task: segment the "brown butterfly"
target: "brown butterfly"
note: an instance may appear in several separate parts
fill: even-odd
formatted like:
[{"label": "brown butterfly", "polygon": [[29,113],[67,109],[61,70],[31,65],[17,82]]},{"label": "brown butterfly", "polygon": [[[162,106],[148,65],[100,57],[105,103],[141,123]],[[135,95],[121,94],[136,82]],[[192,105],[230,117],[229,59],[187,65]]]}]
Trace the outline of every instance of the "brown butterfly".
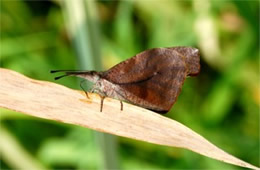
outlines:
[{"label": "brown butterfly", "polygon": [[[102,96],[101,105],[101,110],[102,112],[103,100],[106,96],[124,101],[161,113],[167,113],[176,101],[179,94],[180,94],[182,86],[186,77],[189,76],[194,76],[198,74],[200,70],[200,55],[198,49],[190,47],[172,47],[170,48],[155,48],[144,51],[118,64],[106,71],[101,72],[91,71],[79,71],[59,70],[51,71],[51,73],[59,72],[63,72],[66,74],[55,78],[56,80],[65,76],[77,76],[88,80],[94,83],[91,92],[95,92]],[[122,101],[121,103],[121,111],[122,109]]]}]

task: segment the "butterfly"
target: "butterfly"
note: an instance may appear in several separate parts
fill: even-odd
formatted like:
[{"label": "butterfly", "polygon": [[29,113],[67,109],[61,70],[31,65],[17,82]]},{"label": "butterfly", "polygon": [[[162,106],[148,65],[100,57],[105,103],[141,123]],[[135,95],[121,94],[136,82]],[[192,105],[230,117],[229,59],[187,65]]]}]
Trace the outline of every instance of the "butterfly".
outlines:
[{"label": "butterfly", "polygon": [[184,81],[187,76],[196,76],[200,71],[200,54],[198,49],[191,47],[171,47],[169,48],[155,48],[146,50],[114,66],[106,71],[96,72],[98,71],[81,71],[59,70],[54,70],[50,73],[63,72],[66,74],[54,78],[57,79],[56,80],[66,76],[76,76],[90,81],[94,84],[91,91],[97,93],[101,96],[101,107],[100,111],[102,111],[104,97],[111,97],[120,100],[121,104],[121,111],[123,106],[121,101],[125,101],[159,113],[167,113],[176,101],[181,91]]}]

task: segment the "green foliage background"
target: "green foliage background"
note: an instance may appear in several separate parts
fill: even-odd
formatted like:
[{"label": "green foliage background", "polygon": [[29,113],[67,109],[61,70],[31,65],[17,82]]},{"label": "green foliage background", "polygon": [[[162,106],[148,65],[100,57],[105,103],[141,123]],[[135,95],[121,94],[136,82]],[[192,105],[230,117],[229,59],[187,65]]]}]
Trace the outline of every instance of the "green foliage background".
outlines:
[{"label": "green foliage background", "polygon": [[[97,28],[100,39],[98,46],[101,51],[101,61],[98,68],[106,69],[146,49],[156,47],[187,46],[198,47],[201,51],[201,72],[199,76],[194,78],[188,78],[185,82],[182,92],[170,113],[166,115],[186,125],[226,151],[256,166],[260,166],[259,157],[259,114],[260,98],[259,75],[259,1],[229,1],[221,0],[211,1],[207,0],[185,1],[149,1],[144,0],[140,1],[98,1],[94,3],[97,13],[98,23]],[[14,70],[32,78],[49,81],[55,81],[49,71],[53,69],[78,69],[81,65],[78,53],[71,37],[68,33],[68,22],[64,16],[63,1],[18,1],[0,0],[0,6],[0,45],[1,67]],[[26,116],[6,110],[1,109],[1,129],[13,136],[16,142],[37,162],[45,167],[52,169],[101,169],[103,153],[96,136],[91,130]],[[207,158],[183,149],[164,147],[124,138],[118,136],[116,145],[120,169],[240,169],[240,168]],[[75,89],[80,89],[76,78],[68,78],[56,82]],[[17,167],[9,162],[5,154],[0,154],[1,169],[11,169]],[[20,159],[15,151],[12,156],[16,159]],[[85,56],[92,57],[95,61],[95,56]]]}]

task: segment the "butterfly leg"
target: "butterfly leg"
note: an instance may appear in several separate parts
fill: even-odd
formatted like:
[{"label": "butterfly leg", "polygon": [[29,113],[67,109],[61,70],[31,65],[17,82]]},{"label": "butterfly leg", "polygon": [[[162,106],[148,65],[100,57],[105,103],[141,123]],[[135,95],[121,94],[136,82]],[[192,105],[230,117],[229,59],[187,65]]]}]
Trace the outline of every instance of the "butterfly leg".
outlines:
[{"label": "butterfly leg", "polygon": [[123,111],[123,102],[121,101],[120,100],[121,108],[120,110]]},{"label": "butterfly leg", "polygon": [[105,96],[101,96],[100,94],[101,99],[100,112],[102,112],[104,99],[105,99]]},{"label": "butterfly leg", "polygon": [[91,93],[96,92],[98,95],[99,93],[99,95],[101,99],[100,112],[102,112],[103,108],[104,98],[105,100],[106,94],[102,92],[97,88],[93,87],[90,91]]},{"label": "butterfly leg", "polygon": [[80,83],[81,90],[82,89],[85,93],[87,98],[90,99],[88,95],[88,92],[84,89],[82,84],[87,80],[82,80]]}]

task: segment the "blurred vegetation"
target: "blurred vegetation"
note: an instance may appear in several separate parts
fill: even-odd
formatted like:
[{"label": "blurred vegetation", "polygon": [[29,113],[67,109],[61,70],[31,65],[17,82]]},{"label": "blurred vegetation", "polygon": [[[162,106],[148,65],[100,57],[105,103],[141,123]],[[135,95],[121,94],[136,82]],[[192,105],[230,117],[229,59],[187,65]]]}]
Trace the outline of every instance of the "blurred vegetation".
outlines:
[{"label": "blurred vegetation", "polygon": [[[98,1],[93,5],[97,9],[98,27],[100,40],[98,44],[101,51],[101,60],[99,68],[108,68],[146,49],[156,47],[187,46],[198,47],[201,51],[201,72],[199,76],[194,78],[188,78],[185,82],[182,92],[170,113],[166,115],[186,125],[208,139],[213,143],[230,153],[259,167],[259,112],[260,102],[259,69],[259,1],[214,1],[206,0],[184,1]],[[14,70],[33,78],[48,81],[53,81],[53,76],[48,72],[53,69],[79,69],[81,64],[72,37],[68,33],[68,22],[64,16],[64,8],[63,1],[41,1],[1,0],[0,5],[0,45],[1,67]],[[102,152],[92,131],[87,129],[21,115],[12,111],[1,109],[1,130],[12,136],[14,141],[25,152],[30,155],[32,160],[45,167],[52,169],[100,169],[102,162]],[[186,168],[199,169],[240,169],[240,168],[207,158],[183,149],[164,147],[119,137],[117,145],[120,169],[182,169]],[[18,167],[2,152],[0,146],[0,162],[1,169],[12,169]],[[75,89],[80,89],[78,81],[72,77],[56,82]],[[19,160],[18,154],[15,150],[10,156]],[[0,133],[2,140],[8,142],[9,137],[4,140],[4,133]],[[93,54],[94,59],[97,54]]]}]

